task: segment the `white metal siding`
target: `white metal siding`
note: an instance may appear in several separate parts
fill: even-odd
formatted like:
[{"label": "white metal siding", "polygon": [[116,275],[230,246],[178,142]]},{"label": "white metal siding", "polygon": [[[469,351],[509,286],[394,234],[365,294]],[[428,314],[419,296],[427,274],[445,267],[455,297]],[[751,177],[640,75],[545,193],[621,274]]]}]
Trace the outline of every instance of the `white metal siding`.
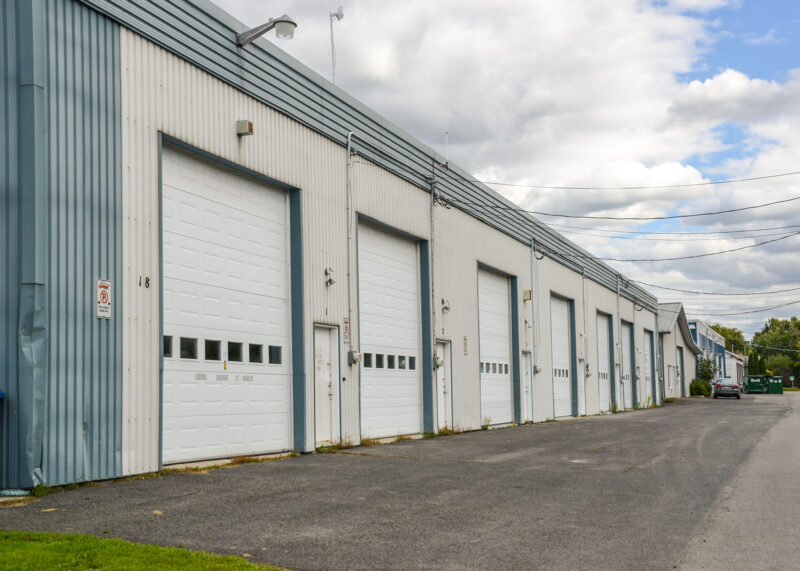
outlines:
[{"label": "white metal siding", "polygon": [[483,270],[478,270],[478,302],[479,324],[481,396],[481,414],[483,424],[497,424],[510,423],[512,419],[513,398],[511,385],[510,346],[510,317],[509,284],[508,278]]},{"label": "white metal siding", "polygon": [[571,352],[569,303],[561,298],[551,297],[551,325],[552,347],[554,417],[572,416]]},{"label": "white metal siding", "polygon": [[606,413],[612,409],[611,398],[611,370],[609,348],[609,321],[606,315],[598,314],[596,319],[598,365],[599,401],[599,410]]},{"label": "white metal siding", "polygon": [[[278,451],[290,449],[290,379],[289,370],[287,260],[287,195],[165,148],[162,160],[164,334],[173,340],[173,356],[164,360],[163,383],[163,459],[165,463]],[[185,359],[180,356],[180,338],[196,339],[197,358]],[[204,351],[205,339],[220,343],[220,358],[212,361]],[[242,362],[233,362],[227,354],[227,342],[241,343]],[[261,363],[249,362],[249,345],[261,347]],[[268,364],[268,347],[280,347],[280,363]]]},{"label": "white metal siding", "polygon": [[420,312],[417,243],[363,224],[358,229],[358,254],[360,344],[363,355],[370,354],[371,366],[364,362],[361,368],[361,436],[374,438],[421,432],[421,379]]}]

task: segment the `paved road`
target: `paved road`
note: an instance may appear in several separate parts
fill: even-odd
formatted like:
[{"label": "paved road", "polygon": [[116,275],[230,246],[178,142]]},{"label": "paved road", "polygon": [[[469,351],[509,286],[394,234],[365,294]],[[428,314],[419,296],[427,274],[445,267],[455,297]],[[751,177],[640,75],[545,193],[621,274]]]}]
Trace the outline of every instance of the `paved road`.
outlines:
[{"label": "paved road", "polygon": [[0,509],[0,528],[86,533],[230,554],[252,554],[253,559],[299,569],[388,568],[500,569],[513,568],[656,568],[721,564],[719,559],[703,559],[704,549],[689,542],[698,532],[715,543],[726,531],[727,520],[708,519],[727,505],[721,495],[743,483],[762,453],[750,454],[765,433],[766,456],[780,455],[784,443],[776,432],[783,423],[798,423],[788,396],[765,395],[738,400],[685,400],[657,409],[354,449],[348,454],[314,454],[280,461],[89,487],[53,495],[20,507]]}]

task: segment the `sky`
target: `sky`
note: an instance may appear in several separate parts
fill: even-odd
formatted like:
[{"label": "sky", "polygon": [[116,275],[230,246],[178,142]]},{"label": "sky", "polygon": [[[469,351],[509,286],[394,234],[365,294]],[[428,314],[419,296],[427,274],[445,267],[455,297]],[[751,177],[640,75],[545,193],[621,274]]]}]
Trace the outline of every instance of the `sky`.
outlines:
[{"label": "sky", "polygon": [[[655,217],[719,211],[800,197],[800,174],[719,185],[677,186],[800,172],[800,3],[795,0],[567,0],[422,1],[348,0],[213,0],[221,7],[251,27],[286,12],[299,23],[293,40],[267,39],[328,79],[332,76],[330,13],[342,5],[345,18],[334,22],[337,85],[484,182],[561,188],[548,189],[490,184],[525,210],[582,216]],[[713,293],[752,293],[800,287],[800,204],[800,200],[724,215],[649,221],[580,219],[536,216],[600,258],[634,259],[690,256],[778,241],[730,253],[684,260],[644,262],[607,262],[628,277],[648,284]],[[742,329],[749,338],[768,318],[800,315],[800,290],[766,295],[712,296],[676,292],[645,285],[663,301],[682,301],[689,316]],[[726,315],[794,302],[798,304],[757,313]]]}]

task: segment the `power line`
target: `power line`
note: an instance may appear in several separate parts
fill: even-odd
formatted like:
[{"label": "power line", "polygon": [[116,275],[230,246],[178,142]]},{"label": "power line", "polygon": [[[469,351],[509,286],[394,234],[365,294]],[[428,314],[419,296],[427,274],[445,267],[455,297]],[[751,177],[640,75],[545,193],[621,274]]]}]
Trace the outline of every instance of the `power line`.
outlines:
[{"label": "power line", "polygon": [[645,241],[664,242],[690,242],[711,241],[732,240],[753,239],[774,236],[788,235],[786,231],[782,232],[741,236],[733,236],[713,238],[686,238],[682,239],[678,238],[649,238],[634,236],[620,236],[596,234],[588,232],[583,232],[567,230],[559,230],[563,234],[573,234],[585,236],[598,237],[608,239]]},{"label": "power line", "polygon": [[763,312],[785,307],[793,305],[800,303],[800,300],[796,300],[791,302],[783,304],[770,307],[747,311],[736,312],[719,314],[713,314],[713,315],[701,313],[693,313],[693,315],[697,315],[705,317],[714,317],[742,315]]},{"label": "power line", "polygon": [[800,350],[796,349],[792,349],[777,347],[767,346],[750,343],[749,345],[752,347],[756,347],[764,349],[770,349],[782,351],[793,352],[797,353],[800,352]]},{"label": "power line", "polygon": [[606,261],[629,262],[645,262],[670,261],[708,257],[752,248],[779,241],[798,235],[800,231],[785,236],[745,246],[714,252],[685,256],[680,256],[664,258],[649,258],[627,259],[600,257],[589,255],[563,253],[550,250],[553,253],[565,257],[589,259],[594,259]]},{"label": "power line", "polygon": [[776,227],[740,229],[734,230],[706,231],[675,231],[667,232],[618,230],[614,229],[564,225],[549,222],[545,222],[549,227],[561,229],[576,229],[607,232],[615,234],[657,235],[698,235],[727,234],[760,231],[785,230],[791,230],[800,228],[800,225],[793,225]]},{"label": "power line", "polygon": [[711,186],[763,180],[798,175],[800,171],[746,178],[683,184],[652,186],[619,186],[595,187],[536,185],[528,184],[478,180],[473,178],[461,177],[450,175],[437,175],[441,178],[491,185],[524,188],[551,190],[643,190],[666,189]]},{"label": "power line", "polygon": [[710,212],[678,215],[672,215],[652,217],[621,217],[607,216],[575,215],[559,213],[551,213],[540,211],[528,210],[518,207],[514,207],[462,201],[458,199],[452,199],[448,198],[447,200],[456,204],[479,206],[500,210],[515,211],[524,212],[541,216],[545,216],[574,219],[620,220],[637,221],[668,220],[718,215],[746,211],[790,202],[800,200],[800,196],[790,198],[777,201],[744,207]]},{"label": "power line", "polygon": [[777,293],[783,293],[800,290],[800,287],[797,287],[780,290],[757,292],[731,293],[707,292],[688,290],[658,285],[645,282],[638,280],[631,280],[643,285],[651,287],[685,293],[703,295],[728,296],[742,296],[763,295]]}]

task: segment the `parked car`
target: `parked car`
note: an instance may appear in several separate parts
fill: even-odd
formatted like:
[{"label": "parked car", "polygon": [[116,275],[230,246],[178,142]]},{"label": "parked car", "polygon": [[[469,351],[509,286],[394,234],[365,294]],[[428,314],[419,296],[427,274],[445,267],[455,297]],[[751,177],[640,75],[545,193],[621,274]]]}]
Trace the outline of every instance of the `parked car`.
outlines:
[{"label": "parked car", "polygon": [[725,377],[727,378],[718,379],[714,385],[713,396],[715,399],[721,396],[731,396],[740,399],[741,395],[739,389],[739,384],[733,378]]}]

